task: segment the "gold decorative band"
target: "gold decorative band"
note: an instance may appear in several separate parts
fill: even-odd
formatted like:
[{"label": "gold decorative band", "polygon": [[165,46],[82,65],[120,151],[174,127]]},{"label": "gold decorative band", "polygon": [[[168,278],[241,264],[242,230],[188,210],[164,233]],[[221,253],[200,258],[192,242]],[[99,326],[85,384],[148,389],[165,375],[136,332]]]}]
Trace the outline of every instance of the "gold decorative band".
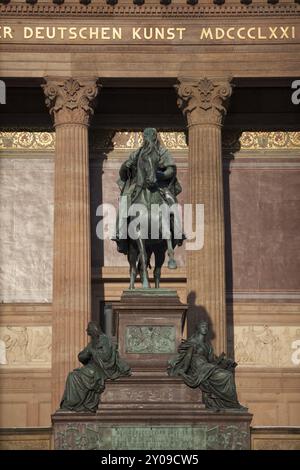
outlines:
[{"label": "gold decorative band", "polygon": [[[139,147],[142,143],[143,139],[142,132],[116,132],[112,140],[113,144],[115,150],[130,149],[135,149]],[[184,132],[160,132],[159,134],[162,144],[169,149],[178,150],[183,149],[187,149],[186,138]]]},{"label": "gold decorative band", "polygon": [[[300,132],[292,132],[280,131],[270,132],[258,131],[252,132],[225,131],[223,135],[223,148],[226,150],[237,151],[242,150],[270,150],[293,149],[300,149]],[[0,150],[44,150],[53,151],[55,148],[55,132],[15,131],[8,132],[0,132]],[[93,130],[91,141],[91,149],[96,149],[133,150],[141,145],[142,141],[142,132],[126,131],[119,132],[109,131]],[[164,146],[171,150],[183,150],[187,149],[186,136],[184,132],[172,132],[160,132],[160,138]]]},{"label": "gold decorative band", "polygon": [[13,131],[15,132],[0,132],[0,150],[50,150],[54,150],[55,146],[55,134],[56,133],[52,132]]},{"label": "gold decorative band", "polygon": [[239,150],[266,150],[289,149],[300,149],[300,132],[275,131],[275,132],[254,131],[250,132],[246,131],[241,133],[228,131],[230,132],[224,132],[223,141],[223,148],[225,149],[238,151]]}]

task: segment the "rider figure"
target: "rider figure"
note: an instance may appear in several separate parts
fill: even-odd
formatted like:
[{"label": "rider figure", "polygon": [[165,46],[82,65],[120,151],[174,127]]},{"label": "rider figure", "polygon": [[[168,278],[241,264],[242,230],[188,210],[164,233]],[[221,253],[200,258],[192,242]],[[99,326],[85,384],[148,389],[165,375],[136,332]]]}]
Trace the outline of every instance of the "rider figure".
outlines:
[{"label": "rider figure", "polygon": [[[177,196],[182,190],[176,176],[176,166],[170,152],[160,144],[156,129],[152,128],[146,128],[143,133],[143,142],[142,146],[131,154],[128,159],[122,165],[119,172],[120,179],[118,183],[121,193],[120,205],[118,214],[116,236],[114,239],[117,243],[118,251],[125,254],[128,254],[127,223],[127,209],[140,197],[143,190],[143,203],[148,206],[155,201],[154,192],[158,195],[157,203],[165,203],[170,207],[177,203]],[[181,226],[181,222],[178,217],[176,210],[173,215],[173,229],[172,240],[173,246],[182,244],[184,237],[183,233],[181,239],[174,240],[174,226]],[[150,173],[145,179],[145,164],[153,165],[156,169],[156,173],[154,179]],[[126,238],[118,235],[122,233],[126,234]],[[151,211],[151,206],[147,208]],[[126,223],[126,228],[122,225]]]}]

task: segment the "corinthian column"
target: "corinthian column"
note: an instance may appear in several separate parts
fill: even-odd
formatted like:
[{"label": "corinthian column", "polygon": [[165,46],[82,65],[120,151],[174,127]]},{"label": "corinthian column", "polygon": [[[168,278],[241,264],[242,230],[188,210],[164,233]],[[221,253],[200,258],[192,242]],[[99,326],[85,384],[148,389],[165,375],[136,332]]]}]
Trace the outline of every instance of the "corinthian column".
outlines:
[{"label": "corinthian column", "polygon": [[86,338],[85,329],[90,318],[91,308],[90,225],[89,203],[88,128],[98,90],[96,79],[61,79],[47,78],[46,83],[43,87],[46,98],[46,103],[53,118],[56,131],[54,217],[54,262],[53,273],[52,368],[52,407],[53,411],[58,408],[63,391],[67,374],[78,364],[77,359],[78,352],[86,345]]},{"label": "corinthian column", "polygon": [[188,125],[189,159],[189,201],[195,208],[195,204],[204,204],[204,245],[202,249],[197,251],[187,251],[187,281],[189,308],[189,327],[193,329],[201,317],[208,317],[213,331],[213,340],[215,348],[218,352],[226,351],[226,308],[225,285],[224,224],[222,158],[221,132],[222,122],[226,112],[226,106],[232,91],[229,80],[211,79],[203,78],[199,80],[179,79],[180,84],[176,86],[178,95],[178,104],[186,117]]}]

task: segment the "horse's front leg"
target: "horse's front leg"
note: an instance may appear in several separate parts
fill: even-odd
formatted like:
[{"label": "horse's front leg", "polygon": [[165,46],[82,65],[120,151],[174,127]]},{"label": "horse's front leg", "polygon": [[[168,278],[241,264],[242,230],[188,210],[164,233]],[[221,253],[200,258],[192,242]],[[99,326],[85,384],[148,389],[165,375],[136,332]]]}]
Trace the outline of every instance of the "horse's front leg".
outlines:
[{"label": "horse's front leg", "polygon": [[129,288],[132,289],[134,289],[134,287],[136,279],[136,266],[133,267],[131,264],[130,269],[130,284]]},{"label": "horse's front leg", "polygon": [[129,288],[132,289],[134,289],[137,273],[137,264],[138,254],[138,250],[136,249],[130,244],[128,252],[128,260],[130,268],[130,284]]},{"label": "horse's front leg", "polygon": [[154,273],[155,287],[157,290],[160,286],[161,270],[161,268],[160,267],[155,267],[154,269]]},{"label": "horse's front leg", "polygon": [[168,268],[171,269],[175,269],[177,268],[177,264],[175,259],[174,256],[174,250],[172,245],[172,241],[170,237],[168,240],[167,238],[167,246],[169,259],[168,262]]},{"label": "horse's front leg", "polygon": [[149,288],[150,286],[148,277],[147,266],[147,256],[145,246],[145,242],[139,235],[139,237],[136,241],[138,245],[139,252],[140,272],[142,284],[143,288]]}]

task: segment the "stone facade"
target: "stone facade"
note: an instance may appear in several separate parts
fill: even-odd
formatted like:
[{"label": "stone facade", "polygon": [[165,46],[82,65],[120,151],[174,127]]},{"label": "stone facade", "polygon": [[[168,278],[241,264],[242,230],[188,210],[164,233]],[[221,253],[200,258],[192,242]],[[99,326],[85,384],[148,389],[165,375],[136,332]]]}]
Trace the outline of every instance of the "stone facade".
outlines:
[{"label": "stone facade", "polygon": [[[297,391],[298,387],[298,366],[293,359],[297,359],[297,350],[292,344],[299,340],[297,290],[293,290],[294,275],[278,277],[281,289],[270,290],[275,284],[269,281],[269,290],[259,290],[250,284],[252,271],[248,268],[247,277],[243,278],[242,259],[238,254],[247,252],[247,240],[241,231],[234,239],[233,255],[235,272],[232,294],[227,291],[229,311],[233,310],[234,326],[227,320],[229,350],[233,352],[240,365],[238,369],[238,386],[243,401],[248,403],[254,414],[253,423],[257,425],[268,424],[296,424],[298,419]],[[240,192],[246,189],[242,179],[237,187],[234,179],[241,174],[238,165],[248,175],[250,171],[263,173],[267,167],[277,164],[277,172],[297,165],[299,150],[298,133],[252,132],[237,133],[225,131],[223,140],[224,172],[227,167],[227,155],[235,154],[235,160],[231,162],[231,184],[235,189],[231,194],[231,226],[233,234],[237,233],[238,223],[244,212],[237,204]],[[1,316],[0,338],[2,347],[0,371],[16,370],[25,368],[29,371],[43,368],[47,371],[51,365],[51,320],[47,319],[46,310],[41,315],[33,304],[19,305],[18,310],[8,316],[6,308],[0,306]],[[49,196],[53,191],[53,154],[55,139],[55,133],[22,133],[2,132],[2,168],[16,159],[35,174],[35,168],[49,168],[49,178],[43,182],[43,190]],[[109,189],[108,181],[116,182],[118,165],[140,141],[140,134],[133,132],[112,132],[113,147],[99,175],[102,161],[97,158],[110,147],[109,140],[96,140],[101,134],[93,131],[91,143],[91,208],[96,207],[100,199],[92,199],[97,196],[99,177],[107,186],[104,195],[105,200],[113,202]],[[106,266],[103,270],[102,281],[105,290],[99,298],[107,302],[118,300],[122,291],[127,285],[127,275],[126,258],[115,253],[113,246],[106,245]],[[187,146],[185,134],[176,132],[162,132],[161,137],[165,145],[174,153],[182,180],[186,182],[187,160]],[[186,276],[184,249],[182,255],[178,252],[176,257],[181,267],[167,282],[168,286],[176,288],[183,302],[186,298]],[[99,239],[93,239],[97,219],[92,215],[92,260],[95,286],[99,285],[98,267],[103,262],[99,258]],[[281,391],[276,400],[276,413],[273,409],[274,397],[269,398],[267,380],[272,380],[273,386]],[[30,268],[30,280],[42,281],[39,264],[32,264]],[[296,264],[292,246],[286,243],[282,248],[284,257],[290,257]],[[41,239],[51,236],[46,220],[40,228]],[[47,247],[51,241],[39,246],[39,255],[51,257]],[[2,252],[10,262],[16,262],[4,251],[7,245],[2,243]],[[259,401],[262,392],[269,401],[261,406]],[[45,290],[41,296],[27,298],[36,301],[45,299]],[[282,379],[288,372],[289,376],[286,391]],[[47,339],[39,352],[40,337]],[[47,285],[52,284],[52,276],[46,276]],[[5,412],[5,423],[13,422]],[[286,176],[295,174],[296,167],[291,172],[285,172]],[[231,294],[235,300],[233,309],[231,302]],[[45,421],[42,413],[42,423],[49,423],[49,418]],[[290,263],[285,266],[285,270],[292,268]],[[22,292],[19,281],[18,295]],[[183,201],[188,197],[184,190]],[[26,396],[24,410],[28,407]],[[30,324],[27,315],[31,311]],[[98,294],[94,289],[95,302]],[[43,172],[38,175],[41,182]],[[51,202],[43,202],[51,207]],[[22,246],[22,238],[17,242]],[[261,383],[261,375],[266,377]],[[117,271],[112,267],[118,264]],[[252,263],[258,258],[252,257]],[[263,226],[260,233],[265,233]],[[256,375],[251,369],[256,369]],[[278,275],[276,270],[273,277]],[[43,326],[45,321],[50,323]]]},{"label": "stone facade", "polygon": [[[214,343],[218,352],[228,349],[238,360],[237,381],[241,401],[249,406],[255,426],[300,426],[299,380],[300,261],[299,256],[299,170],[300,166],[299,107],[292,102],[292,82],[300,77],[299,4],[293,1],[245,5],[232,0],[188,5],[182,0],[167,5],[146,2],[142,5],[133,5],[131,0],[111,6],[97,0],[87,6],[73,0],[60,5],[47,1],[33,4],[9,1],[1,3],[0,38],[1,45],[0,74],[7,87],[7,104],[0,106],[3,122],[0,135],[0,342],[0,422],[3,427],[50,426],[50,412],[57,407],[67,372],[76,365],[76,355],[86,340],[84,331],[88,318],[101,319],[104,304],[118,302],[128,283],[127,263],[109,239],[102,242],[96,237],[97,207],[103,202],[115,203],[118,196],[117,169],[128,154],[140,145],[142,128],[150,125],[159,128],[162,142],[173,152],[183,186],[180,202],[205,203],[205,245],[202,251],[187,254],[183,247],[177,250],[178,271],[163,271],[163,287],[176,289],[182,302],[188,302],[192,314],[189,329],[205,311],[210,315],[215,331]],[[86,39],[84,30],[75,40],[56,37],[43,40],[35,33],[28,39],[21,35],[29,24],[53,28],[61,20],[68,28],[81,26],[88,31],[102,23],[109,31],[123,25],[123,40],[105,37]],[[127,352],[137,349],[135,338],[148,337],[139,353],[171,351],[173,334],[165,325],[145,323],[127,331]],[[254,448],[297,446],[295,436],[286,438],[283,430],[275,439],[271,434],[253,441]],[[135,40],[129,32],[138,25],[144,38]],[[164,29],[166,21],[177,33],[173,40]],[[136,393],[144,393],[147,385]]]}]

